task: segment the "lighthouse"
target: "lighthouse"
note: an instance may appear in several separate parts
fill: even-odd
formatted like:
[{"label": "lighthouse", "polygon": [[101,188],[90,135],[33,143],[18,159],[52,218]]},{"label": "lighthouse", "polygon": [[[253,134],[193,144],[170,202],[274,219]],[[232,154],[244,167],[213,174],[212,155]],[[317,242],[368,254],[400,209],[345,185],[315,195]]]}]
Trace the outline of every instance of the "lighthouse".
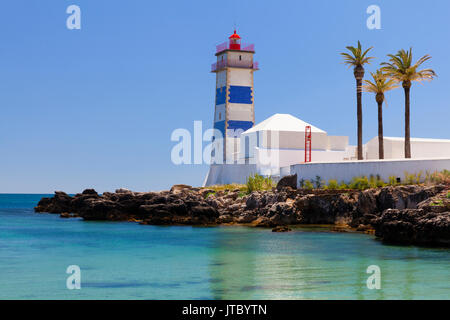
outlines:
[{"label": "lighthouse", "polygon": [[253,127],[255,123],[254,102],[254,71],[258,70],[258,63],[253,61],[253,57],[255,53],[254,44],[245,44],[241,43],[241,37],[237,34],[235,29],[228,41],[217,46],[215,55],[218,60],[212,65],[211,72],[216,73],[214,124],[217,134],[214,138],[217,143],[220,138],[223,146],[223,161],[226,163],[235,163],[238,159],[240,143],[240,137],[243,132]]}]

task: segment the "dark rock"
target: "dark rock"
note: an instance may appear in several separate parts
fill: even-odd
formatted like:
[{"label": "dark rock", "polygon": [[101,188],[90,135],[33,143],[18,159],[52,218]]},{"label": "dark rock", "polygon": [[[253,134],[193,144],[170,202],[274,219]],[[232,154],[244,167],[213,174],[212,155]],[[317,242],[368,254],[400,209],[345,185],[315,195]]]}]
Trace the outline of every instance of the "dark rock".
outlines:
[{"label": "dark rock", "polygon": [[387,209],[381,216],[373,222],[375,230],[375,235],[384,241],[389,243],[408,244],[439,246],[450,246],[450,212],[437,213],[433,212],[427,212],[423,209]]},{"label": "dark rock", "polygon": [[351,198],[337,194],[333,195],[309,195],[298,198],[295,203],[296,207],[301,213],[301,224],[350,224],[353,218],[354,202]]},{"label": "dark rock", "polygon": [[194,216],[202,216],[213,219],[217,218],[219,216],[218,211],[214,208],[208,205],[199,205],[191,208],[190,213]]},{"label": "dark rock", "polygon": [[187,185],[183,184],[179,184],[172,186],[172,188],[170,189],[170,193],[178,193],[192,189],[192,186]]},{"label": "dark rock", "polygon": [[61,213],[60,216],[62,218],[72,218],[79,217],[78,214],[74,213]]},{"label": "dark rock", "polygon": [[41,199],[38,204],[35,208],[35,212],[58,213],[67,212],[71,212],[71,205],[72,197],[71,197],[65,193],[60,191],[56,191],[53,198],[45,198]]},{"label": "dark rock", "polygon": [[86,220],[138,221],[143,224],[164,225],[189,225],[244,224],[261,227],[276,227],[301,224],[326,224],[335,225],[336,229],[349,231],[349,226],[361,232],[371,233],[375,228],[376,235],[385,241],[406,244],[444,245],[449,242],[449,225],[450,199],[447,198],[448,186],[408,186],[388,187],[363,191],[319,190],[308,191],[304,190],[294,190],[288,186],[284,186],[277,190],[253,192],[249,195],[243,195],[239,189],[211,193],[212,189],[193,188],[186,185],[175,185],[170,191],[152,192],[133,192],[129,190],[119,189],[114,193],[106,192],[100,195],[94,189],[87,189],[73,197],[59,191],[51,198],[42,198],[34,210],[38,212],[58,213],[63,218],[79,216]]},{"label": "dark rock", "polygon": [[89,198],[84,201],[83,205],[79,209],[78,215],[85,220],[105,220],[114,221],[127,220],[128,218],[124,212],[122,206],[118,203],[113,201],[101,199]]},{"label": "dark rock", "polygon": [[251,223],[257,219],[257,216],[254,214],[250,212],[248,212],[241,214],[236,220],[237,223],[247,224]]},{"label": "dark rock", "polygon": [[278,226],[274,228],[273,227],[272,232],[288,232],[292,231],[289,227],[285,226]]},{"label": "dark rock", "polygon": [[215,221],[219,224],[227,224],[231,223],[235,221],[233,217],[231,215],[225,214],[224,215],[220,215],[218,219]]},{"label": "dark rock", "polygon": [[201,189],[199,192],[199,194],[203,197],[207,197],[209,195],[216,194],[216,192],[214,190],[210,189]]},{"label": "dark rock", "polygon": [[293,189],[297,189],[297,174],[293,175],[286,176],[280,179],[278,183],[277,182],[276,190],[281,191],[283,188],[288,187],[292,188]]},{"label": "dark rock", "polygon": [[378,211],[382,212],[388,209],[416,209],[419,203],[429,198],[434,196],[446,188],[443,186],[421,187],[423,186],[403,186],[393,187],[391,186],[389,187],[382,188],[378,195],[377,199],[377,203]]},{"label": "dark rock", "polygon": [[371,214],[378,211],[377,204],[376,195],[373,189],[369,190],[366,190],[359,193],[358,197],[357,208],[358,212],[362,215],[369,214]]},{"label": "dark rock", "polygon": [[93,195],[98,196],[98,193],[93,189],[85,189],[82,193],[82,195]]},{"label": "dark rock", "polygon": [[248,210],[252,210],[257,208],[260,207],[261,203],[261,196],[259,193],[255,192],[254,192],[247,198],[246,203],[246,209]]},{"label": "dark rock", "polygon": [[116,189],[115,192],[117,194],[129,193],[133,193],[133,192],[129,190],[124,188],[119,188],[121,189]]}]

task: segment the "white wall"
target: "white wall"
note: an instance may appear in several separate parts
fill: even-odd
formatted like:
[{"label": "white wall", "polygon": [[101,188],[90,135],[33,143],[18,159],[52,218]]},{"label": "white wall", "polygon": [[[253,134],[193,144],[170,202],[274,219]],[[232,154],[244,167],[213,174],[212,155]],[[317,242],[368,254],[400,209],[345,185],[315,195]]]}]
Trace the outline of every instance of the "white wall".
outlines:
[{"label": "white wall", "polygon": [[228,103],[228,120],[250,121],[253,121],[253,105],[249,104]]},{"label": "white wall", "polygon": [[247,52],[242,52],[230,51],[228,54],[228,62],[230,66],[242,67],[247,68],[251,67],[253,63],[253,53]]},{"label": "white wall", "polygon": [[[258,146],[265,148],[282,149],[291,149],[304,150],[305,146],[305,132],[277,131],[264,131],[258,131],[260,137]],[[326,150],[339,151],[346,151],[348,146],[348,137],[344,136],[329,136],[325,133],[317,132],[312,132],[312,149],[324,151]],[[250,133],[244,133],[243,137],[247,136],[251,139],[256,139],[256,135],[255,131]],[[333,157],[329,159],[325,158],[320,158],[320,160],[325,160],[330,161],[337,158]],[[337,160],[343,160],[342,158]]]},{"label": "white wall", "polygon": [[228,68],[229,72],[228,74],[229,78],[228,81],[228,85],[237,86],[242,86],[253,87],[253,70],[251,69],[239,68]]},{"label": "white wall", "polygon": [[[261,165],[275,167],[284,167],[301,163],[305,162],[305,151],[301,149],[270,149],[256,148],[255,150],[256,164]],[[330,162],[332,161],[337,162],[343,161],[345,158],[349,157],[349,151],[312,150],[311,154],[311,158],[313,162],[321,162],[325,161]]]},{"label": "white wall", "polygon": [[329,163],[324,162],[320,163],[299,164],[290,166],[290,168],[283,168],[281,171],[284,175],[297,173],[299,179],[314,180],[318,175],[323,180],[327,181],[331,179],[348,182],[354,177],[362,176],[379,175],[384,181],[388,181],[390,176],[400,177],[403,181],[405,171],[411,174],[415,174],[421,172],[424,177],[427,171],[431,173],[437,171],[441,171],[445,169],[450,170],[450,157],[448,158],[426,159],[412,159],[390,160],[374,160],[352,161]]},{"label": "white wall", "polygon": [[253,174],[257,173],[256,165],[232,164],[227,164],[225,165],[211,165],[207,176],[204,182],[203,186],[207,186],[229,184],[236,183],[241,184],[245,184],[248,177]]},{"label": "white wall", "polygon": [[[411,138],[411,154],[412,158],[429,158],[450,157],[450,140],[438,139],[429,139]],[[384,137],[384,149],[385,159],[404,159],[404,138],[396,138]],[[365,151],[364,154],[366,159],[379,159],[378,148],[378,137],[375,137],[368,142],[364,147]]]},{"label": "white wall", "polygon": [[347,149],[349,141],[349,137],[347,136],[328,136],[328,150],[340,150],[342,151]]},{"label": "white wall", "polygon": [[[427,158],[446,157],[450,157],[450,140],[423,140],[418,139],[411,142],[411,156],[414,158]],[[403,152],[404,148],[404,144],[403,141],[396,141],[397,145],[401,146],[400,148]]]},{"label": "white wall", "polygon": [[216,78],[217,76],[217,83],[216,88],[221,88],[226,86],[227,85],[226,82],[227,71],[225,70],[221,70],[223,71],[218,72]]}]

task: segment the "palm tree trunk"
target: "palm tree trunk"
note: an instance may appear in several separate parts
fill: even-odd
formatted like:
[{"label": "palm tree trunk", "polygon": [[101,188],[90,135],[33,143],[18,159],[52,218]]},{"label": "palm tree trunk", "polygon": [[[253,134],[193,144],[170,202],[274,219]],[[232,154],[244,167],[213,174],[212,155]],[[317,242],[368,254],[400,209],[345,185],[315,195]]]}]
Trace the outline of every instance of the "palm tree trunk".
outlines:
[{"label": "palm tree trunk", "polygon": [[383,112],[382,108],[383,102],[378,102],[378,133],[379,155],[379,159],[384,159],[384,148],[383,129],[383,117],[382,112]]},{"label": "palm tree trunk", "polygon": [[362,139],[362,79],[358,79],[356,80],[357,84],[357,129],[358,147],[358,151],[357,149],[358,155],[358,160],[363,160]]},{"label": "palm tree trunk", "polygon": [[411,158],[411,153],[410,132],[410,87],[406,86],[408,87],[404,87],[405,97],[405,158]]}]

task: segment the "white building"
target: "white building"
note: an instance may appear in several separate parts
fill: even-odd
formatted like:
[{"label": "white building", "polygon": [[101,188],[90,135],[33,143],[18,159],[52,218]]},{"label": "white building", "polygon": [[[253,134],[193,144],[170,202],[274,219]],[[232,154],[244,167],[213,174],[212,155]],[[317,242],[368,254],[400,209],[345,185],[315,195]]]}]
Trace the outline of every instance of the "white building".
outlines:
[{"label": "white building", "polygon": [[308,125],[311,129],[311,158],[315,161],[338,161],[351,160],[354,156],[354,147],[348,146],[348,137],[344,136],[330,136],[324,131],[289,114],[275,114],[242,134],[240,140],[239,162],[244,163],[255,164],[260,168],[266,170],[270,169],[273,174],[279,172],[279,168],[303,162],[305,162],[305,132]]},{"label": "white building", "polygon": [[[258,70],[258,64],[253,61],[254,45],[241,45],[241,37],[235,33],[229,37],[229,41],[218,46],[216,52],[217,62],[212,65],[212,70],[216,75],[216,93],[214,119],[214,127],[216,131],[214,136],[215,146],[212,156],[212,164],[203,185],[245,183],[248,176],[255,173],[274,177],[297,173],[300,178],[315,176],[319,171],[321,176],[332,179],[341,175],[343,179],[363,174],[381,174],[383,177],[393,175],[403,176],[403,168],[433,171],[450,165],[450,140],[411,138],[412,160],[404,160],[404,138],[384,137],[385,160],[378,161],[378,137],[374,138],[362,147],[365,161],[356,161],[356,146],[349,146],[347,136],[329,136],[327,132],[288,114],[276,114],[255,126],[254,97],[254,71]],[[306,132],[311,133],[310,139],[305,139]]]},{"label": "white building", "polygon": [[[415,138],[411,138],[411,157],[414,159],[422,158],[423,159],[430,159],[435,158],[450,157],[450,140],[446,139],[435,139]],[[400,159],[404,158],[404,143],[405,139],[402,137],[384,137],[383,140],[385,159]],[[378,137],[373,137],[368,143],[364,145],[364,158],[368,160],[379,159],[378,150]]]}]

